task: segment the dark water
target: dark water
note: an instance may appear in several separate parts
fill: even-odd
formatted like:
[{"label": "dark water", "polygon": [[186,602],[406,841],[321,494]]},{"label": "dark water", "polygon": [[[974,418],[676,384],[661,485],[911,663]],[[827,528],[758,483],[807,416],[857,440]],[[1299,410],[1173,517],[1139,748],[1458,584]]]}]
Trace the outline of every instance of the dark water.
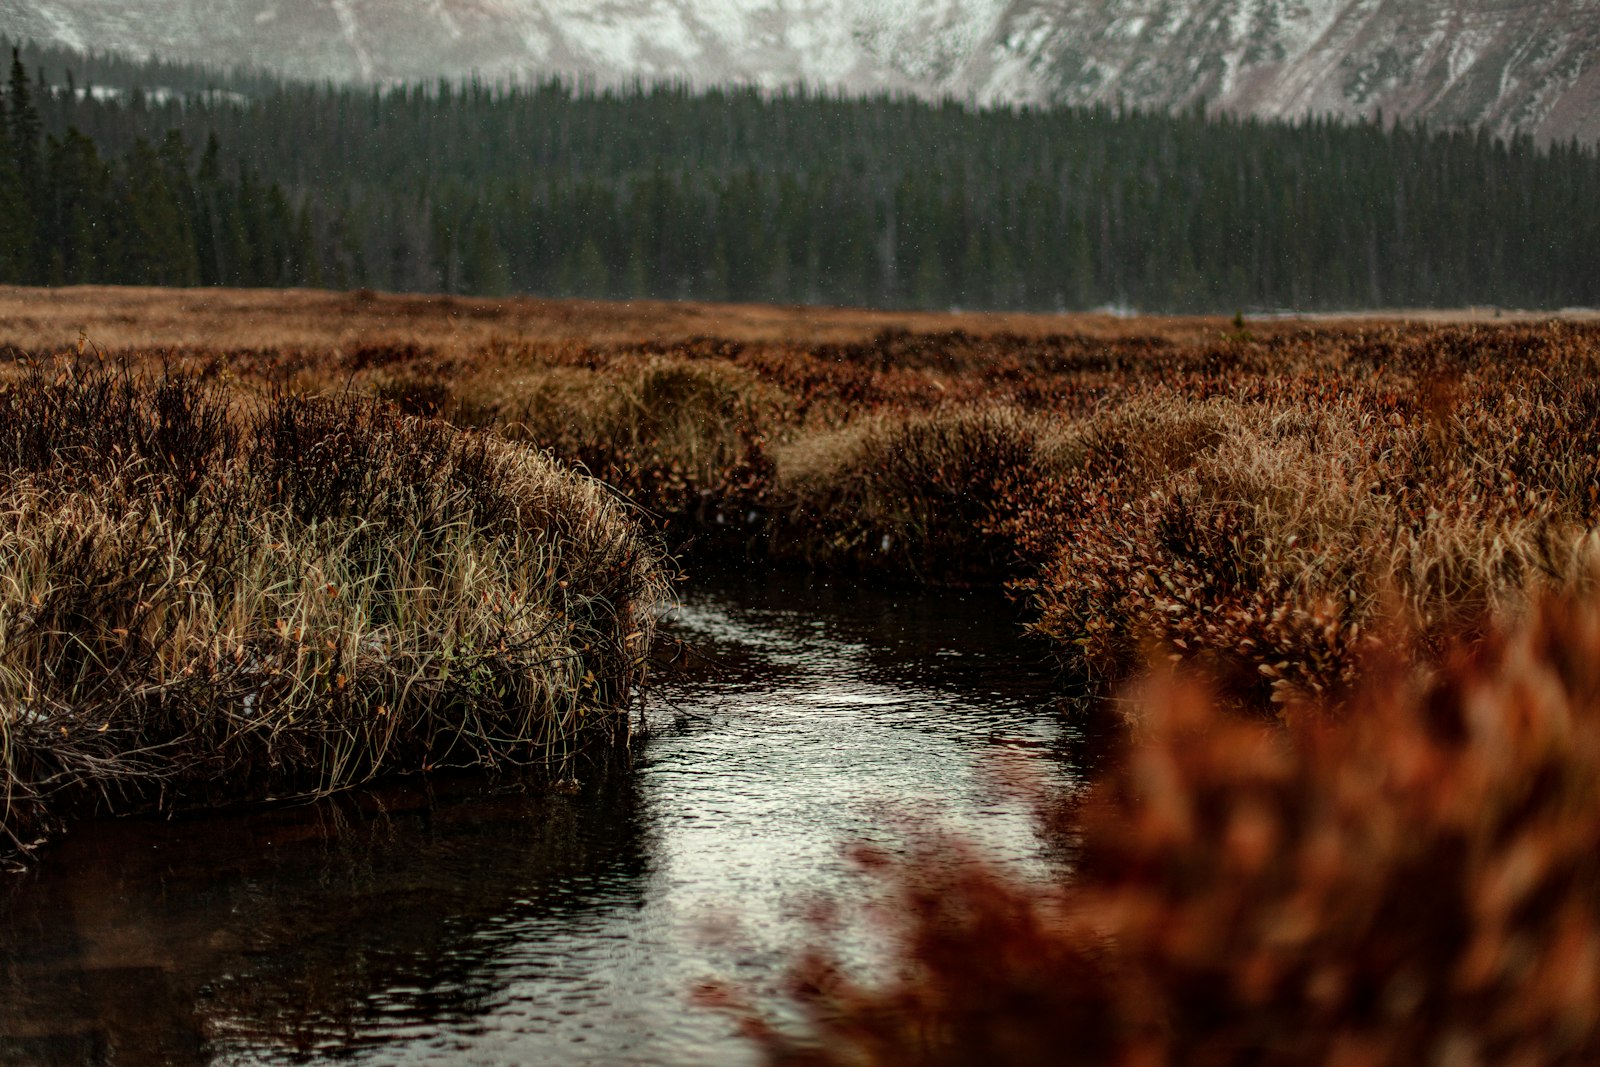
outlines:
[{"label": "dark water", "polygon": [[[843,854],[850,841],[899,847],[922,826],[960,831],[1024,875],[1050,870],[1018,779],[1070,786],[1079,743],[1052,702],[1056,687],[1017,637],[1013,613],[998,597],[862,591],[793,579],[763,579],[686,593],[667,629],[697,649],[685,670],[655,694],[646,714],[652,732],[632,771],[570,797],[532,797],[508,790],[429,794],[418,786],[263,813],[178,821],[124,820],[82,827],[33,872],[0,882],[0,1062],[232,1063],[743,1064],[753,1059],[726,1019],[690,1002],[695,984],[718,976],[759,992],[776,986],[789,951],[812,935],[805,918],[821,894],[856,900],[869,888]],[[858,953],[870,958],[872,932],[862,930]]]}]

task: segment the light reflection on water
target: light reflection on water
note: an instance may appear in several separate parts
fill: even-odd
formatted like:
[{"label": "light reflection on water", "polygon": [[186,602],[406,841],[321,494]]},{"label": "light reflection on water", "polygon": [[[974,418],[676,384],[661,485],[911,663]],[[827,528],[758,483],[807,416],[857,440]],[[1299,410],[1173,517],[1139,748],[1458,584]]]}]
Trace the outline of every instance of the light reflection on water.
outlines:
[{"label": "light reflection on water", "polygon": [[1052,706],[1053,682],[1017,638],[1013,613],[998,597],[857,590],[802,579],[762,578],[686,593],[667,628],[695,649],[688,668],[654,695],[647,714],[652,731],[632,771],[574,798],[472,793],[432,797],[413,787],[283,811],[167,823],[133,820],[83,827],[33,873],[0,886],[0,1060],[23,1062],[287,1062],[740,1064],[751,1059],[725,1019],[690,1004],[689,990],[712,975],[761,991],[775,986],[788,952],[809,935],[805,917],[821,894],[860,894],[842,846],[862,840],[896,848],[916,826],[955,828],[1022,872],[1047,868],[1026,800],[997,783],[996,753],[1045,753],[1035,772],[1068,782],[1076,740]]}]

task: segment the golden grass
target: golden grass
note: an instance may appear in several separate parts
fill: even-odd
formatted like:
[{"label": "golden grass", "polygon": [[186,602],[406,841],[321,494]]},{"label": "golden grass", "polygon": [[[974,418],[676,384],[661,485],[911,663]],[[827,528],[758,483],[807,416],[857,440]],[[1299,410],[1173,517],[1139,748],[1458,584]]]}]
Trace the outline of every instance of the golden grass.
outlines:
[{"label": "golden grass", "polygon": [[240,400],[223,387],[180,376],[154,380],[79,367],[53,375],[37,367],[0,396],[0,857],[25,852],[73,816],[327,794],[388,774],[452,767],[525,768],[544,781],[566,780],[626,747],[631,690],[641,682],[662,581],[655,553],[610,493],[539,453],[494,438],[392,413],[356,398]]},{"label": "golden grass", "polygon": [[[0,287],[0,342],[28,350],[44,350],[73,343],[81,331],[105,348],[187,348],[191,349],[332,348],[361,345],[416,344],[454,356],[493,346],[566,342],[612,344],[646,340],[669,343],[710,336],[745,342],[837,343],[864,340],[888,328],[926,333],[955,329],[1035,335],[1070,330],[1100,336],[1128,334],[1128,320],[1102,315],[1059,315],[996,313],[886,312],[865,309],[653,301],[618,302],[387,294],[365,291],[176,289],[109,286],[50,289]],[[1222,319],[1173,319],[1171,330],[1196,335],[1220,327]]]},{"label": "golden grass", "polygon": [[939,584],[1000,580],[1012,571],[1012,546],[997,528],[996,516],[1006,509],[1007,476],[1024,469],[1045,469],[1038,442],[1048,431],[1048,421],[1004,405],[959,406],[914,414],[867,414],[836,430],[811,433],[774,452],[772,553],[780,559],[798,558],[815,567],[852,567],[908,575]]}]

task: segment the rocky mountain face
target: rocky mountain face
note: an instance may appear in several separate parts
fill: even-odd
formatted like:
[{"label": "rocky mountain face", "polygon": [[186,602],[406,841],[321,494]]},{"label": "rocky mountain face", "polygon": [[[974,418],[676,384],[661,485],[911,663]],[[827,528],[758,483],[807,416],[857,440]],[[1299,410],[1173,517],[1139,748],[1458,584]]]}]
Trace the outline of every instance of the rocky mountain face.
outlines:
[{"label": "rocky mountain face", "polygon": [[1437,125],[1481,123],[1501,135],[1522,131],[1541,139],[1600,140],[1600,0],[118,0],[0,0],[0,33],[68,47],[274,69],[296,77],[383,80],[478,74],[488,79],[567,75],[608,81],[665,78],[775,86],[803,82],[855,91],[896,90],[993,102],[1103,102],[1155,107],[1207,106],[1269,117],[1322,113],[1422,117]]},{"label": "rocky mountain face", "polygon": [[998,78],[1032,82],[1052,99],[1080,102],[1120,99],[1140,105],[1182,106],[1204,99],[1208,105],[1262,116],[1290,116],[1312,113],[1421,117],[1436,125],[1482,124],[1498,133],[1527,132],[1539,138],[1600,140],[1600,0],[1021,0],[1007,10],[1005,36],[996,42]]}]

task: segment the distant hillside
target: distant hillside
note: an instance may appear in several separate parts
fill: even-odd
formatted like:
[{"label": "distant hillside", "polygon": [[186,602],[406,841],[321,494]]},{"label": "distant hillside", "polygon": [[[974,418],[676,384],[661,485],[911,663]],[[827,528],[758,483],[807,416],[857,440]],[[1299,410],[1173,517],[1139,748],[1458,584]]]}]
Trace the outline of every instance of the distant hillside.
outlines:
[{"label": "distant hillside", "polygon": [[0,0],[0,33],[76,48],[222,64],[250,64],[313,80],[398,80],[479,74],[489,79],[582,75],[608,82],[659,78],[772,87],[802,82],[857,92],[895,90],[989,102],[1115,103],[1181,109],[1196,103],[1264,117],[1328,114],[1422,118],[1437,126],[1481,124],[1496,133],[1600,141],[1600,0],[918,0],[460,0]]}]

